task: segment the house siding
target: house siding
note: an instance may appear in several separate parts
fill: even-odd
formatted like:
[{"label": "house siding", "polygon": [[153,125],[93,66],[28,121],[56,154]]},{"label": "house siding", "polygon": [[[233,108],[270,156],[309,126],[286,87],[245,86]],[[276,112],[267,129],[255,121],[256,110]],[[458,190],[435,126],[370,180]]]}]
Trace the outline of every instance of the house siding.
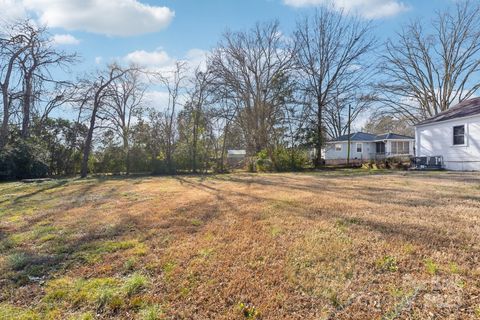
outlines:
[{"label": "house siding", "polygon": [[[375,152],[375,143],[369,142],[360,142],[352,141],[351,144],[350,155],[350,159],[355,160],[353,159],[364,160],[370,160]],[[348,151],[347,152],[348,142],[333,142],[327,144],[325,151],[325,157],[326,161],[331,160],[346,160]],[[357,143],[362,143],[362,153],[357,152]],[[342,144],[342,151],[336,151],[335,149],[336,144]]]},{"label": "house siding", "polygon": [[[361,162],[363,162],[376,159],[376,142],[360,142],[353,141],[351,144],[350,160],[358,160]],[[332,163],[338,164],[340,160],[346,161],[347,157],[347,150],[348,142],[332,142],[327,144],[325,158],[327,164]],[[386,140],[385,147],[385,155],[394,157],[398,155],[392,154],[392,141],[402,141],[409,142],[409,154],[404,156],[412,155],[410,156],[414,156],[414,151],[415,143],[413,139],[397,139],[393,140],[389,139],[391,140]],[[356,152],[356,143],[362,143],[363,147],[361,153]],[[336,144],[342,144],[342,151],[336,151],[335,149]]]},{"label": "house siding", "polygon": [[[416,152],[417,156],[442,156],[444,162],[445,168],[449,170],[476,171],[480,171],[480,115],[476,116],[457,119],[417,126],[416,129]],[[458,146],[453,144],[453,126],[465,125],[465,145]]]}]

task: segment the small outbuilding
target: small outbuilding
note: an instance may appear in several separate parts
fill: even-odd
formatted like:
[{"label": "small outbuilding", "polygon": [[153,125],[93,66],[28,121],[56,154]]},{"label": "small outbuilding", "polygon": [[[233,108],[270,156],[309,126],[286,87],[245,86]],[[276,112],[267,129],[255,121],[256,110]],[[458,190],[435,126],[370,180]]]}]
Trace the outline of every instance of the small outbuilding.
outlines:
[{"label": "small outbuilding", "polygon": [[244,166],[246,157],[246,150],[227,150],[227,162],[230,167],[237,168]]},{"label": "small outbuilding", "polygon": [[480,170],[480,98],[475,98],[466,100],[431,118],[416,124],[415,128],[416,136],[416,157],[439,157],[443,158],[443,167],[448,170],[475,171]]}]

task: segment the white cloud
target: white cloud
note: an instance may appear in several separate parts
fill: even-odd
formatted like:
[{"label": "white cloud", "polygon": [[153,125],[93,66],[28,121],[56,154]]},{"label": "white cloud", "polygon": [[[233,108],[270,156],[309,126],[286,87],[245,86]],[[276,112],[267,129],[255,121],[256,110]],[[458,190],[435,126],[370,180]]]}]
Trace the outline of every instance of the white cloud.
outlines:
[{"label": "white cloud", "polygon": [[152,90],[153,91],[149,91],[145,92],[145,94],[144,99],[146,104],[150,106],[159,107],[163,108],[168,105],[169,97],[169,96],[168,92],[164,91],[160,91]]},{"label": "white cloud", "polygon": [[49,26],[63,28],[69,30],[78,30],[107,35],[112,36],[130,36],[159,31],[166,27],[170,23],[174,16],[174,12],[167,7],[144,4],[137,0],[0,0],[0,6],[2,13],[2,17],[6,19],[26,16],[27,11],[33,14],[40,22]]},{"label": "white cloud", "polygon": [[172,63],[173,61],[165,51],[158,49],[160,50],[150,51],[140,50],[134,51],[126,55],[124,59],[126,62],[145,67],[162,67]]},{"label": "white cloud", "polygon": [[207,57],[209,52],[201,49],[190,49],[185,56],[185,59],[189,65],[189,67],[194,68],[192,69],[199,67],[199,69],[204,71],[208,68],[206,67],[207,61]]},{"label": "white cloud", "polygon": [[25,10],[24,6],[19,3],[18,0],[0,0],[1,15],[0,19],[8,21],[24,17],[26,13]]},{"label": "white cloud", "polygon": [[206,70],[206,63],[208,51],[200,49],[191,49],[182,57],[172,57],[165,51],[161,49],[157,49],[153,51],[138,50],[127,54],[127,55],[121,59],[127,63],[138,65],[146,68],[152,71],[163,72],[168,73],[172,71],[176,62],[182,61],[187,63],[189,71],[192,71],[198,67],[202,70]]},{"label": "white cloud", "polygon": [[[334,3],[336,8],[360,14],[363,18],[372,19],[381,18],[393,16],[406,11],[410,8],[402,2],[397,0],[336,0]],[[333,3],[329,0],[283,0],[286,5],[294,7],[301,7],[324,6]]]},{"label": "white cloud", "polygon": [[58,45],[76,45],[80,44],[80,40],[79,40],[72,35],[68,34],[55,34],[52,38],[53,42]]},{"label": "white cloud", "polygon": [[103,59],[104,58],[100,56],[96,56],[98,57],[95,57],[95,64],[97,64],[97,65],[102,63]]}]

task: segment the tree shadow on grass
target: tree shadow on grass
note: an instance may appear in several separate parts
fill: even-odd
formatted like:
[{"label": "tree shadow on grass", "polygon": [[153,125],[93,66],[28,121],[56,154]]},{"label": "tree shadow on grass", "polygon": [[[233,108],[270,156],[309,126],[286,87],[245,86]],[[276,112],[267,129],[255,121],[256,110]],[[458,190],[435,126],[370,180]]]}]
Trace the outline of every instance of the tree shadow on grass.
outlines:
[{"label": "tree shadow on grass", "polygon": [[47,191],[53,190],[57,188],[59,188],[65,185],[70,181],[67,180],[61,180],[53,183],[49,182],[48,181],[48,185],[42,188],[40,188],[30,193],[25,194],[17,197],[13,200],[13,203],[16,204],[19,202],[23,201],[30,198]]}]

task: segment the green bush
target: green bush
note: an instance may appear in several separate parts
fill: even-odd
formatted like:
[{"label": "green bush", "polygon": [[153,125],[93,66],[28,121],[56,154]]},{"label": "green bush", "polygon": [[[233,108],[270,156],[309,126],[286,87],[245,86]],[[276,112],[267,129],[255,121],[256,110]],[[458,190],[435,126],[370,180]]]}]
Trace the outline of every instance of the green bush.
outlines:
[{"label": "green bush", "polygon": [[4,149],[0,151],[0,180],[15,179],[40,178],[46,177],[49,172],[49,167],[45,159],[47,159],[47,152],[40,147],[32,143],[22,140],[20,140],[6,146]]},{"label": "green bush", "polygon": [[267,151],[266,150],[262,150],[257,154],[256,167],[257,171],[264,172],[274,171],[273,170],[273,165],[272,161],[268,155]]},{"label": "green bush", "polygon": [[263,172],[275,171],[279,172],[294,171],[299,171],[304,169],[308,162],[308,158],[306,153],[304,150],[293,148],[277,147],[272,153],[271,158],[268,154],[266,150],[263,150],[257,154],[256,167],[257,170]]}]

